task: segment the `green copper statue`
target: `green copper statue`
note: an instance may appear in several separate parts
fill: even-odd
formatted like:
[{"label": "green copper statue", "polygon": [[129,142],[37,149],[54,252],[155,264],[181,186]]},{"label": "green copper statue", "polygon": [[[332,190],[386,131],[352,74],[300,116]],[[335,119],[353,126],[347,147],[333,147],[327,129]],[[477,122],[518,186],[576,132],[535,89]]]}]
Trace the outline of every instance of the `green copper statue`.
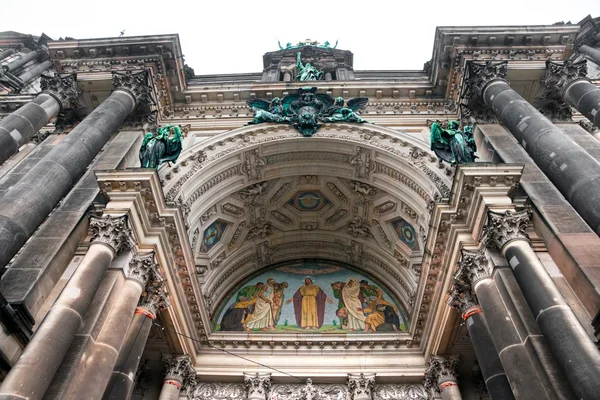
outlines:
[{"label": "green copper statue", "polygon": [[303,65],[301,59],[301,52],[297,52],[297,63],[298,73],[296,77],[296,81],[310,81],[319,80],[322,76],[324,72],[320,71],[309,63]]},{"label": "green copper statue", "polygon": [[354,98],[348,101],[346,106],[344,106],[344,99],[341,97],[336,97],[333,106],[328,109],[329,115],[330,116],[322,118],[324,122],[348,122],[361,123],[368,122],[358,115],[356,112],[365,107],[368,102],[368,98]]},{"label": "green copper statue", "polygon": [[260,100],[249,101],[247,103],[254,113],[254,119],[248,124],[257,124],[265,122],[288,122],[289,118],[283,116],[283,107],[281,103],[281,99],[279,97],[275,97],[272,101]]},{"label": "green copper statue", "polygon": [[166,125],[158,128],[156,133],[148,132],[145,136],[141,146],[139,155],[142,168],[153,168],[157,169],[162,164],[166,162],[171,162],[175,163],[182,149],[182,137],[180,127],[175,125]]},{"label": "green copper statue", "polygon": [[472,126],[465,126],[462,131],[459,128],[460,124],[457,121],[453,120],[446,123],[442,123],[434,122],[431,127],[431,149],[435,152],[439,159],[452,164],[460,164],[474,162],[477,156],[475,156],[476,146],[472,131]]},{"label": "green copper statue", "polygon": [[336,40],[336,42],[334,46],[332,48],[329,41],[325,41],[323,45],[319,44],[319,42],[315,41],[310,40],[312,39],[307,39],[303,42],[299,42],[295,45],[291,45],[293,44],[291,42],[287,42],[285,47],[282,46],[280,41],[278,39],[278,45],[281,51],[282,50],[287,50],[299,48],[309,46],[324,48],[331,49],[336,49],[338,44],[338,40]]}]

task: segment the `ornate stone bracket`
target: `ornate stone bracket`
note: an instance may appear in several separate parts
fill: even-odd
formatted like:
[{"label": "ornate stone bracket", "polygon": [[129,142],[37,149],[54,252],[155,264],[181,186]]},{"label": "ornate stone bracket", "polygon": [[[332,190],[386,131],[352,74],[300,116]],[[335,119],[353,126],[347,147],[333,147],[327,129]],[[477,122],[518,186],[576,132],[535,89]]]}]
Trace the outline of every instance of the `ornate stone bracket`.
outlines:
[{"label": "ornate stone bracket", "polygon": [[473,119],[479,122],[496,122],[495,114],[488,108],[483,99],[483,92],[486,86],[491,82],[497,80],[507,81],[505,80],[508,71],[507,62],[503,62],[495,63],[491,61],[484,63],[476,63],[471,61],[467,63],[466,73],[463,80],[463,84],[461,96],[461,114],[463,119]]},{"label": "ornate stone bracket", "polygon": [[70,74],[61,76],[60,74],[49,75],[41,74],[40,84],[42,92],[50,95],[58,101],[61,107],[61,111],[68,109],[75,109],[81,106],[79,98],[81,91],[77,86],[77,74]]},{"label": "ornate stone bracket", "polygon": [[135,280],[141,284],[145,288],[148,282],[158,274],[158,265],[155,260],[155,256],[154,252],[143,254],[134,254],[128,265],[125,269],[125,274],[127,278]]},{"label": "ornate stone bracket", "polygon": [[112,216],[106,214],[100,217],[90,217],[90,225],[89,225],[92,236],[91,243],[98,242],[103,243],[110,247],[117,255],[120,252],[131,248],[133,243],[132,233],[127,224],[127,216]]},{"label": "ornate stone bracket", "polygon": [[484,241],[488,247],[494,247],[501,250],[508,242],[515,240],[529,240],[526,230],[529,225],[531,214],[531,210],[524,210],[519,212],[509,211],[502,213],[488,211],[488,223],[484,230]]},{"label": "ornate stone bracket", "polygon": [[348,374],[347,383],[350,400],[373,400],[373,393],[375,385],[375,378],[376,374],[364,374],[362,373],[358,375],[354,374]]},{"label": "ornate stone bracket", "polygon": [[444,387],[445,384],[452,383],[456,384],[458,377],[456,370],[459,364],[459,355],[441,356],[432,355],[426,367],[425,378],[423,382],[426,389],[432,394],[440,393],[440,389]]},{"label": "ornate stone bracket", "polygon": [[267,396],[271,388],[271,374],[250,374],[244,373],[244,383],[245,383],[247,399],[250,400],[267,400]]}]

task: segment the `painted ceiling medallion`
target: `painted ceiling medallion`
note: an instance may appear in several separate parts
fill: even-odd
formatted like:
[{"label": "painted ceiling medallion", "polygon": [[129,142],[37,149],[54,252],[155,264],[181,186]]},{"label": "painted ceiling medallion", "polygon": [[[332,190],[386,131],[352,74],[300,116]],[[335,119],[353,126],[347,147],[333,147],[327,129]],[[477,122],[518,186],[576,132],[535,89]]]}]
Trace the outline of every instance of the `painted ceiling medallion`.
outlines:
[{"label": "painted ceiling medallion", "polygon": [[221,239],[224,231],[228,224],[222,221],[215,221],[205,229],[202,237],[202,241],[200,251],[206,253],[210,251]]},{"label": "painted ceiling medallion", "polygon": [[398,237],[401,241],[407,245],[412,249],[417,249],[418,245],[416,237],[416,233],[414,227],[407,222],[403,218],[398,218],[391,222]]},{"label": "painted ceiling medallion", "polygon": [[321,192],[317,191],[304,191],[300,192],[297,192],[288,202],[289,205],[293,207],[297,210],[302,212],[305,211],[318,211],[322,209],[330,203],[330,202]]}]

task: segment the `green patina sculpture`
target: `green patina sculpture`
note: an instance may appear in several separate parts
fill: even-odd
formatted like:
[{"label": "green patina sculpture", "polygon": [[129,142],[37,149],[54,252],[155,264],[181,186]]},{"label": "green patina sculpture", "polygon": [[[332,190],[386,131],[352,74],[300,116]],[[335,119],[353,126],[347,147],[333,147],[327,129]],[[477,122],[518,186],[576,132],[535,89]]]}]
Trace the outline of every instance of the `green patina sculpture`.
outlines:
[{"label": "green patina sculpture", "polygon": [[464,126],[462,132],[459,128],[460,124],[457,121],[453,120],[446,123],[442,123],[434,122],[431,127],[431,149],[435,152],[439,159],[452,164],[460,164],[474,162],[477,157],[474,153],[476,152],[476,146],[472,130],[473,126]]},{"label": "green patina sculpture", "polygon": [[281,51],[282,50],[286,50],[299,48],[307,46],[311,46],[315,47],[326,48],[336,49],[338,44],[338,40],[336,40],[334,47],[331,47],[329,41],[325,41],[323,45],[320,45],[319,42],[310,40],[311,39],[308,39],[303,42],[299,42],[295,45],[291,45],[293,44],[291,42],[287,42],[285,47],[284,48],[278,40],[278,45]]},{"label": "green patina sculpture", "polygon": [[301,52],[297,52],[297,64],[298,72],[296,78],[297,81],[312,81],[320,79],[324,73],[313,66],[309,62],[303,65],[301,59]]},{"label": "green patina sculpture", "polygon": [[175,125],[167,125],[158,128],[156,133],[148,132],[145,136],[141,146],[139,155],[142,168],[157,168],[162,164],[166,162],[171,162],[175,163],[182,149],[182,137],[180,127]]},{"label": "green patina sculpture", "polygon": [[362,123],[367,122],[357,114],[368,102],[368,98],[355,98],[348,101],[345,106],[343,97],[334,98],[328,94],[316,93],[317,87],[306,87],[299,89],[295,93],[287,95],[283,99],[275,98],[270,102],[265,100],[255,100],[246,102],[254,112],[254,119],[248,124],[256,124],[270,122],[291,124],[299,130],[303,136],[312,136],[320,127],[322,122],[339,122]]}]

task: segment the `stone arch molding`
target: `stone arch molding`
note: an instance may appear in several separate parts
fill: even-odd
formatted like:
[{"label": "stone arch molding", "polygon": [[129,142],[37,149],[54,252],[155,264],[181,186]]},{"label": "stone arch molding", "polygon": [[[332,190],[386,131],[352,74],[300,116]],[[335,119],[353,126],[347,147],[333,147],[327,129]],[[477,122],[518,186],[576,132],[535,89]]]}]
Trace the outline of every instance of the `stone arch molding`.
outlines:
[{"label": "stone arch molding", "polygon": [[[187,222],[190,243],[196,257],[196,270],[207,308],[211,311],[218,302],[240,279],[267,265],[300,257],[320,257],[351,264],[390,284],[390,288],[410,311],[414,300],[430,212],[435,199],[449,196],[451,181],[447,168],[441,168],[426,143],[405,133],[374,125],[326,124],[312,138],[305,138],[288,125],[263,124],[243,127],[218,135],[184,150],[177,165],[163,166],[159,172],[166,200],[180,205]],[[325,203],[322,210],[306,210],[298,207],[299,198],[291,198],[300,192],[319,197]],[[219,239],[216,244],[203,248],[204,234],[210,226]],[[398,236],[399,222],[409,226],[406,230],[414,233],[414,244]]]}]

